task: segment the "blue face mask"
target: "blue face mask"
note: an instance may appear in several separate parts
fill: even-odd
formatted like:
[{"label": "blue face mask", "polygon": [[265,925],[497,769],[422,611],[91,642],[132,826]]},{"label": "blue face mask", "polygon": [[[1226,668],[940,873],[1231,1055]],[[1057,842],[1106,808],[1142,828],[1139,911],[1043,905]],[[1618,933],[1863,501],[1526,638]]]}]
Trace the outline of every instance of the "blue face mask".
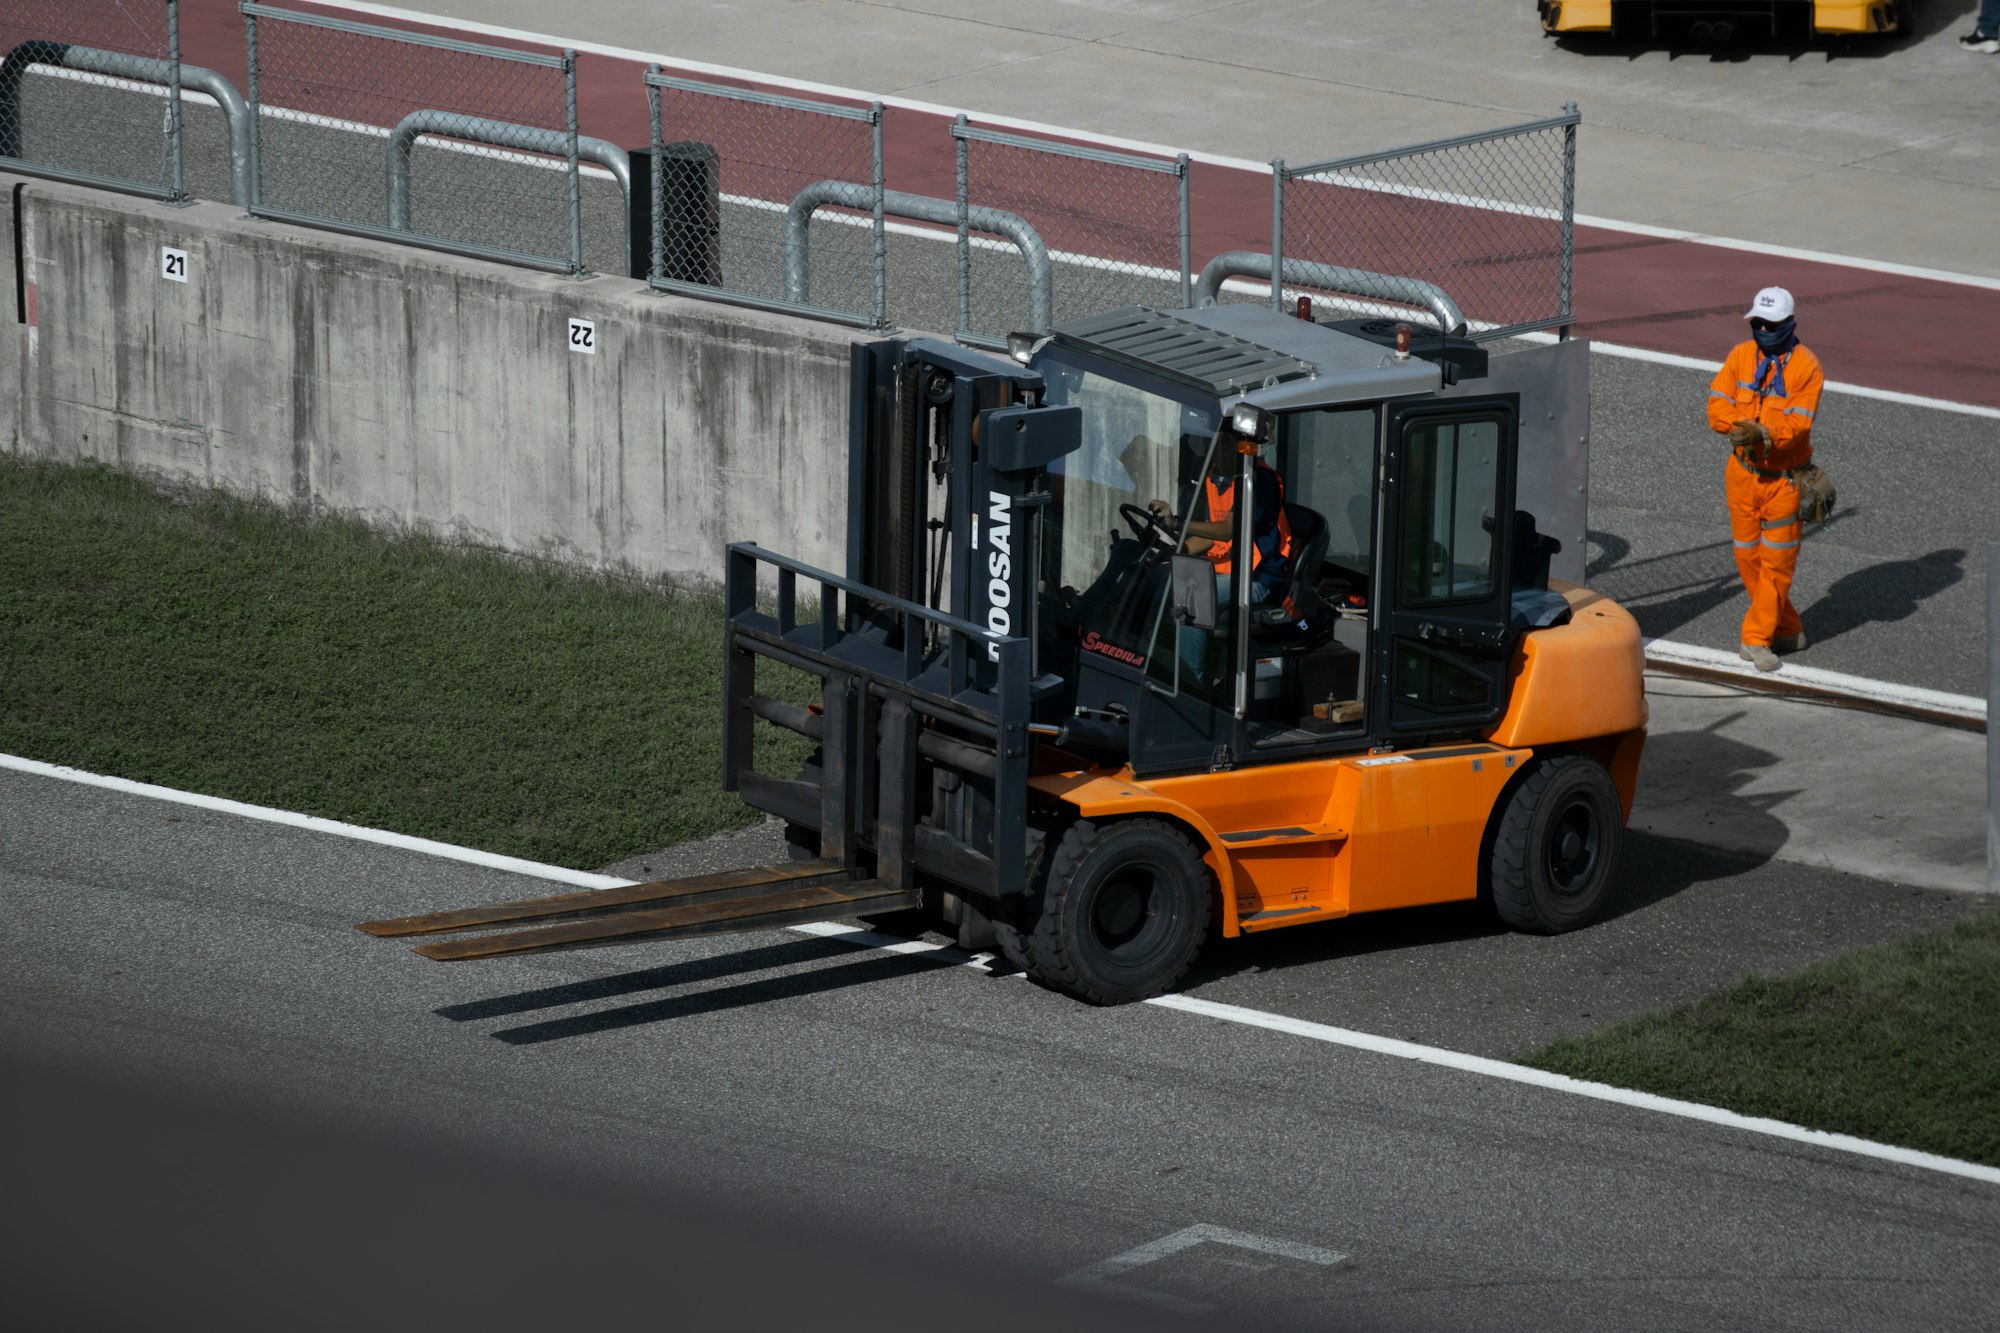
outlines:
[{"label": "blue face mask", "polygon": [[1768,355],[1775,355],[1787,350],[1794,339],[1795,319],[1790,318],[1771,328],[1752,328],[1753,338],[1760,350]]}]

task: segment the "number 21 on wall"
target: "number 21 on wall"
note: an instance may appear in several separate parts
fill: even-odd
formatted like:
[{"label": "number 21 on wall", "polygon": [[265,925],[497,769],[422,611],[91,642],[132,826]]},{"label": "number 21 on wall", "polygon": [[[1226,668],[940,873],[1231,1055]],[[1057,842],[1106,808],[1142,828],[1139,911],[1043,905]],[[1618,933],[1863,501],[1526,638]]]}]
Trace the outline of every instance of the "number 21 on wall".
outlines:
[{"label": "number 21 on wall", "polygon": [[161,275],[166,280],[184,283],[188,282],[188,257],[185,251],[171,247],[162,246]]}]

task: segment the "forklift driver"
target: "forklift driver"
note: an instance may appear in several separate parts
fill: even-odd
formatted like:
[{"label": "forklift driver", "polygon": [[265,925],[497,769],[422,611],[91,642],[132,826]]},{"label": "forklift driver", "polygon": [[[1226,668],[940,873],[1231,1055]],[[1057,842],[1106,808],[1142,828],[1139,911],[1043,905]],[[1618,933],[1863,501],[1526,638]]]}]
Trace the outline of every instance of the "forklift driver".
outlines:
[{"label": "forklift driver", "polygon": [[[1207,474],[1182,535],[1185,553],[1208,559],[1215,569],[1217,607],[1232,606],[1235,559],[1231,538],[1239,453],[1229,446],[1235,436],[1225,431],[1208,452]],[[1254,605],[1269,601],[1285,583],[1292,546],[1290,526],[1284,512],[1284,483],[1279,473],[1260,458],[1254,462],[1251,504],[1252,545],[1250,602]],[[1198,681],[1203,679],[1210,632],[1189,626],[1180,633],[1180,657]],[[1157,498],[1148,506],[1165,520],[1173,517],[1170,504]]]}]

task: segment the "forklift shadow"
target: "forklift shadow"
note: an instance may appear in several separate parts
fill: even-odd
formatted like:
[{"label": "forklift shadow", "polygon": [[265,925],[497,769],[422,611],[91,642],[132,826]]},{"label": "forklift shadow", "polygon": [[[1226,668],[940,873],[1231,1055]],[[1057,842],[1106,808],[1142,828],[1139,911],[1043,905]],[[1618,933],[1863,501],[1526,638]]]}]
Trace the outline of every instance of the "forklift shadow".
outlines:
[{"label": "forklift shadow", "polygon": [[1749,717],[1748,710],[1739,708],[1685,730],[1656,732],[1648,738],[1641,764],[1629,832],[1641,831],[1767,861],[1789,842],[1791,829],[1774,811],[1799,792],[1795,789],[1747,791],[1781,756],[1727,734],[1732,725]]},{"label": "forklift shadow", "polygon": [[[823,993],[962,965],[964,959],[953,951],[944,955],[871,955],[843,966],[818,968],[497,1030],[490,1035],[511,1045],[531,1045]],[[742,974],[855,958],[853,946],[831,939],[798,939],[639,971],[522,992],[438,1009],[434,1013],[456,1022],[498,1018],[641,994]]]}]

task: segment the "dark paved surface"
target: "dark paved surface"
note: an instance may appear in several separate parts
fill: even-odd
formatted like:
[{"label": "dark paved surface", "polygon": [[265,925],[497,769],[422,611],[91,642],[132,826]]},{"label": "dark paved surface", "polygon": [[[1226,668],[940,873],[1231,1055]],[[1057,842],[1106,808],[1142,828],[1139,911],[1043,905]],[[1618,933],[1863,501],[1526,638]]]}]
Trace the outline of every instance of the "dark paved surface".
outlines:
[{"label": "dark paved surface", "polygon": [[[1206,1304],[1224,1325],[1260,1316],[1305,1326],[1448,1328],[1985,1328],[2000,1316],[2000,1189],[1144,1007],[1099,1011],[932,957],[899,957],[786,934],[445,968],[351,931],[355,919],[547,889],[478,868],[15,774],[0,783],[0,1049],[310,1113],[341,1132],[416,1134],[461,1152],[780,1212],[792,1222],[905,1248],[994,1258],[1042,1283],[1201,1223],[1345,1254],[1331,1269],[1209,1244],[1130,1275],[1145,1290]],[[1564,942],[1514,941],[1447,912],[1217,949],[1196,993],[1472,1049],[1505,1050],[1734,975],[1941,923],[1972,904],[1653,846],[1622,916]]]}]

